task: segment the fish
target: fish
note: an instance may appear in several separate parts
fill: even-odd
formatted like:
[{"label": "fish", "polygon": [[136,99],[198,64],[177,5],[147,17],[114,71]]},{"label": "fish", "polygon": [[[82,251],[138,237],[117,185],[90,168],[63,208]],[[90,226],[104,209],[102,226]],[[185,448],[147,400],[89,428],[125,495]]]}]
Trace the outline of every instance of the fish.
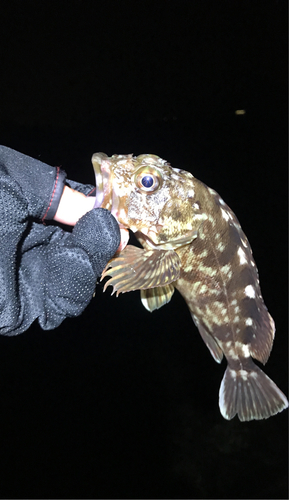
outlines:
[{"label": "fish", "polygon": [[[101,279],[109,277],[104,286],[104,291],[111,285],[116,295],[140,289],[142,305],[151,312],[170,302],[176,288],[185,300],[197,329],[215,361],[221,363],[224,356],[227,361],[227,367],[220,386],[219,395],[219,406],[222,417],[230,421],[236,414],[241,421],[265,419],[280,412],[289,406],[287,398],[272,380],[254,363],[253,358],[265,365],[269,357],[275,334],[275,324],[265,305],[261,293],[258,272],[249,242],[242,229],[236,216],[215,190],[207,186],[187,171],[173,167],[165,160],[154,154],[108,156],[103,153],[96,153],[91,157],[96,179],[96,206],[109,210],[118,221],[123,243],[102,273]],[[129,244],[129,230],[134,233],[142,248]]]}]

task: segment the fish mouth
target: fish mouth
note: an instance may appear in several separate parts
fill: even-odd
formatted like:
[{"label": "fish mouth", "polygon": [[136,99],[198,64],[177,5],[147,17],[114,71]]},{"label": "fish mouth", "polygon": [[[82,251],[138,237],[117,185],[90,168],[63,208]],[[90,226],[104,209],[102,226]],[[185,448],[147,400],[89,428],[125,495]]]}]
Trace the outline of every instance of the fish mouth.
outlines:
[{"label": "fish mouth", "polygon": [[127,227],[119,221],[119,205],[120,201],[113,188],[113,182],[112,184],[113,177],[110,168],[109,157],[104,153],[95,153],[92,157],[92,162],[95,174],[96,184],[96,199],[95,203],[94,208],[104,208],[110,211],[117,221],[119,225],[120,229],[127,229]]},{"label": "fish mouth", "polygon": [[91,160],[94,168],[96,184],[96,195],[95,208],[106,208],[109,210],[111,210],[112,201],[111,192],[112,191],[110,179],[111,175],[107,159],[109,157],[104,153],[94,153]]}]

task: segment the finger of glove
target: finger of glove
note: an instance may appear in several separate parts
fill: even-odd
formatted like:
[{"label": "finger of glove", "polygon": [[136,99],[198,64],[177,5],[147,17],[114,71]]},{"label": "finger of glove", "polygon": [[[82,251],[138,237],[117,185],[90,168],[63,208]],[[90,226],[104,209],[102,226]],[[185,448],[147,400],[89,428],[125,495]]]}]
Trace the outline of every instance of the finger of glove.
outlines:
[{"label": "finger of glove", "polygon": [[72,234],[73,240],[73,244],[82,248],[87,252],[95,272],[99,277],[107,263],[115,253],[120,243],[120,232],[118,224],[113,215],[107,210],[100,208],[97,209],[94,209],[85,214],[77,223],[74,228]]},{"label": "finger of glove", "polygon": [[83,184],[79,182],[74,181],[70,179],[66,179],[66,185],[67,185],[71,188],[86,195],[87,196],[95,196],[96,189],[95,186],[94,186],[90,184]]}]

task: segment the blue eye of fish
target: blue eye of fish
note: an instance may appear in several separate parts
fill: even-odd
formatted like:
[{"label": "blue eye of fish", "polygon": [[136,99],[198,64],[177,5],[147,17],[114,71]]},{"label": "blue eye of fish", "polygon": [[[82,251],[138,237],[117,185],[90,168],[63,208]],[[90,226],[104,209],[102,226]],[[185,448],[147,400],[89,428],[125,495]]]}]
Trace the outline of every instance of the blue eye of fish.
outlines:
[{"label": "blue eye of fish", "polygon": [[146,175],[142,178],[141,183],[145,188],[150,188],[152,187],[154,183],[154,179],[152,175]]},{"label": "blue eye of fish", "polygon": [[161,174],[155,169],[147,167],[143,167],[137,171],[134,179],[136,184],[139,189],[147,194],[151,194],[158,190],[162,186],[162,181]]}]

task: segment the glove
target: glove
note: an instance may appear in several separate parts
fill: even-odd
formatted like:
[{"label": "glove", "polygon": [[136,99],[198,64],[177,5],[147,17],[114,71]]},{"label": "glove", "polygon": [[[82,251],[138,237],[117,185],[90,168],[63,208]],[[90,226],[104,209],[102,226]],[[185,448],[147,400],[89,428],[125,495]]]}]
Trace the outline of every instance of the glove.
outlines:
[{"label": "glove", "polygon": [[94,189],[89,185],[85,186],[66,179],[66,174],[62,170],[50,166],[0,145],[0,229],[1,241],[0,264],[0,333],[6,335],[15,335],[27,330],[36,318],[43,329],[53,329],[60,325],[65,318],[79,315],[90,301],[94,292],[96,280],[101,273],[109,259],[115,254],[120,242],[120,233],[117,221],[106,209],[94,209],[84,215],[75,225],[72,232],[67,232],[55,225],[44,225],[40,220],[51,220],[55,215],[65,184],[87,195]]}]

